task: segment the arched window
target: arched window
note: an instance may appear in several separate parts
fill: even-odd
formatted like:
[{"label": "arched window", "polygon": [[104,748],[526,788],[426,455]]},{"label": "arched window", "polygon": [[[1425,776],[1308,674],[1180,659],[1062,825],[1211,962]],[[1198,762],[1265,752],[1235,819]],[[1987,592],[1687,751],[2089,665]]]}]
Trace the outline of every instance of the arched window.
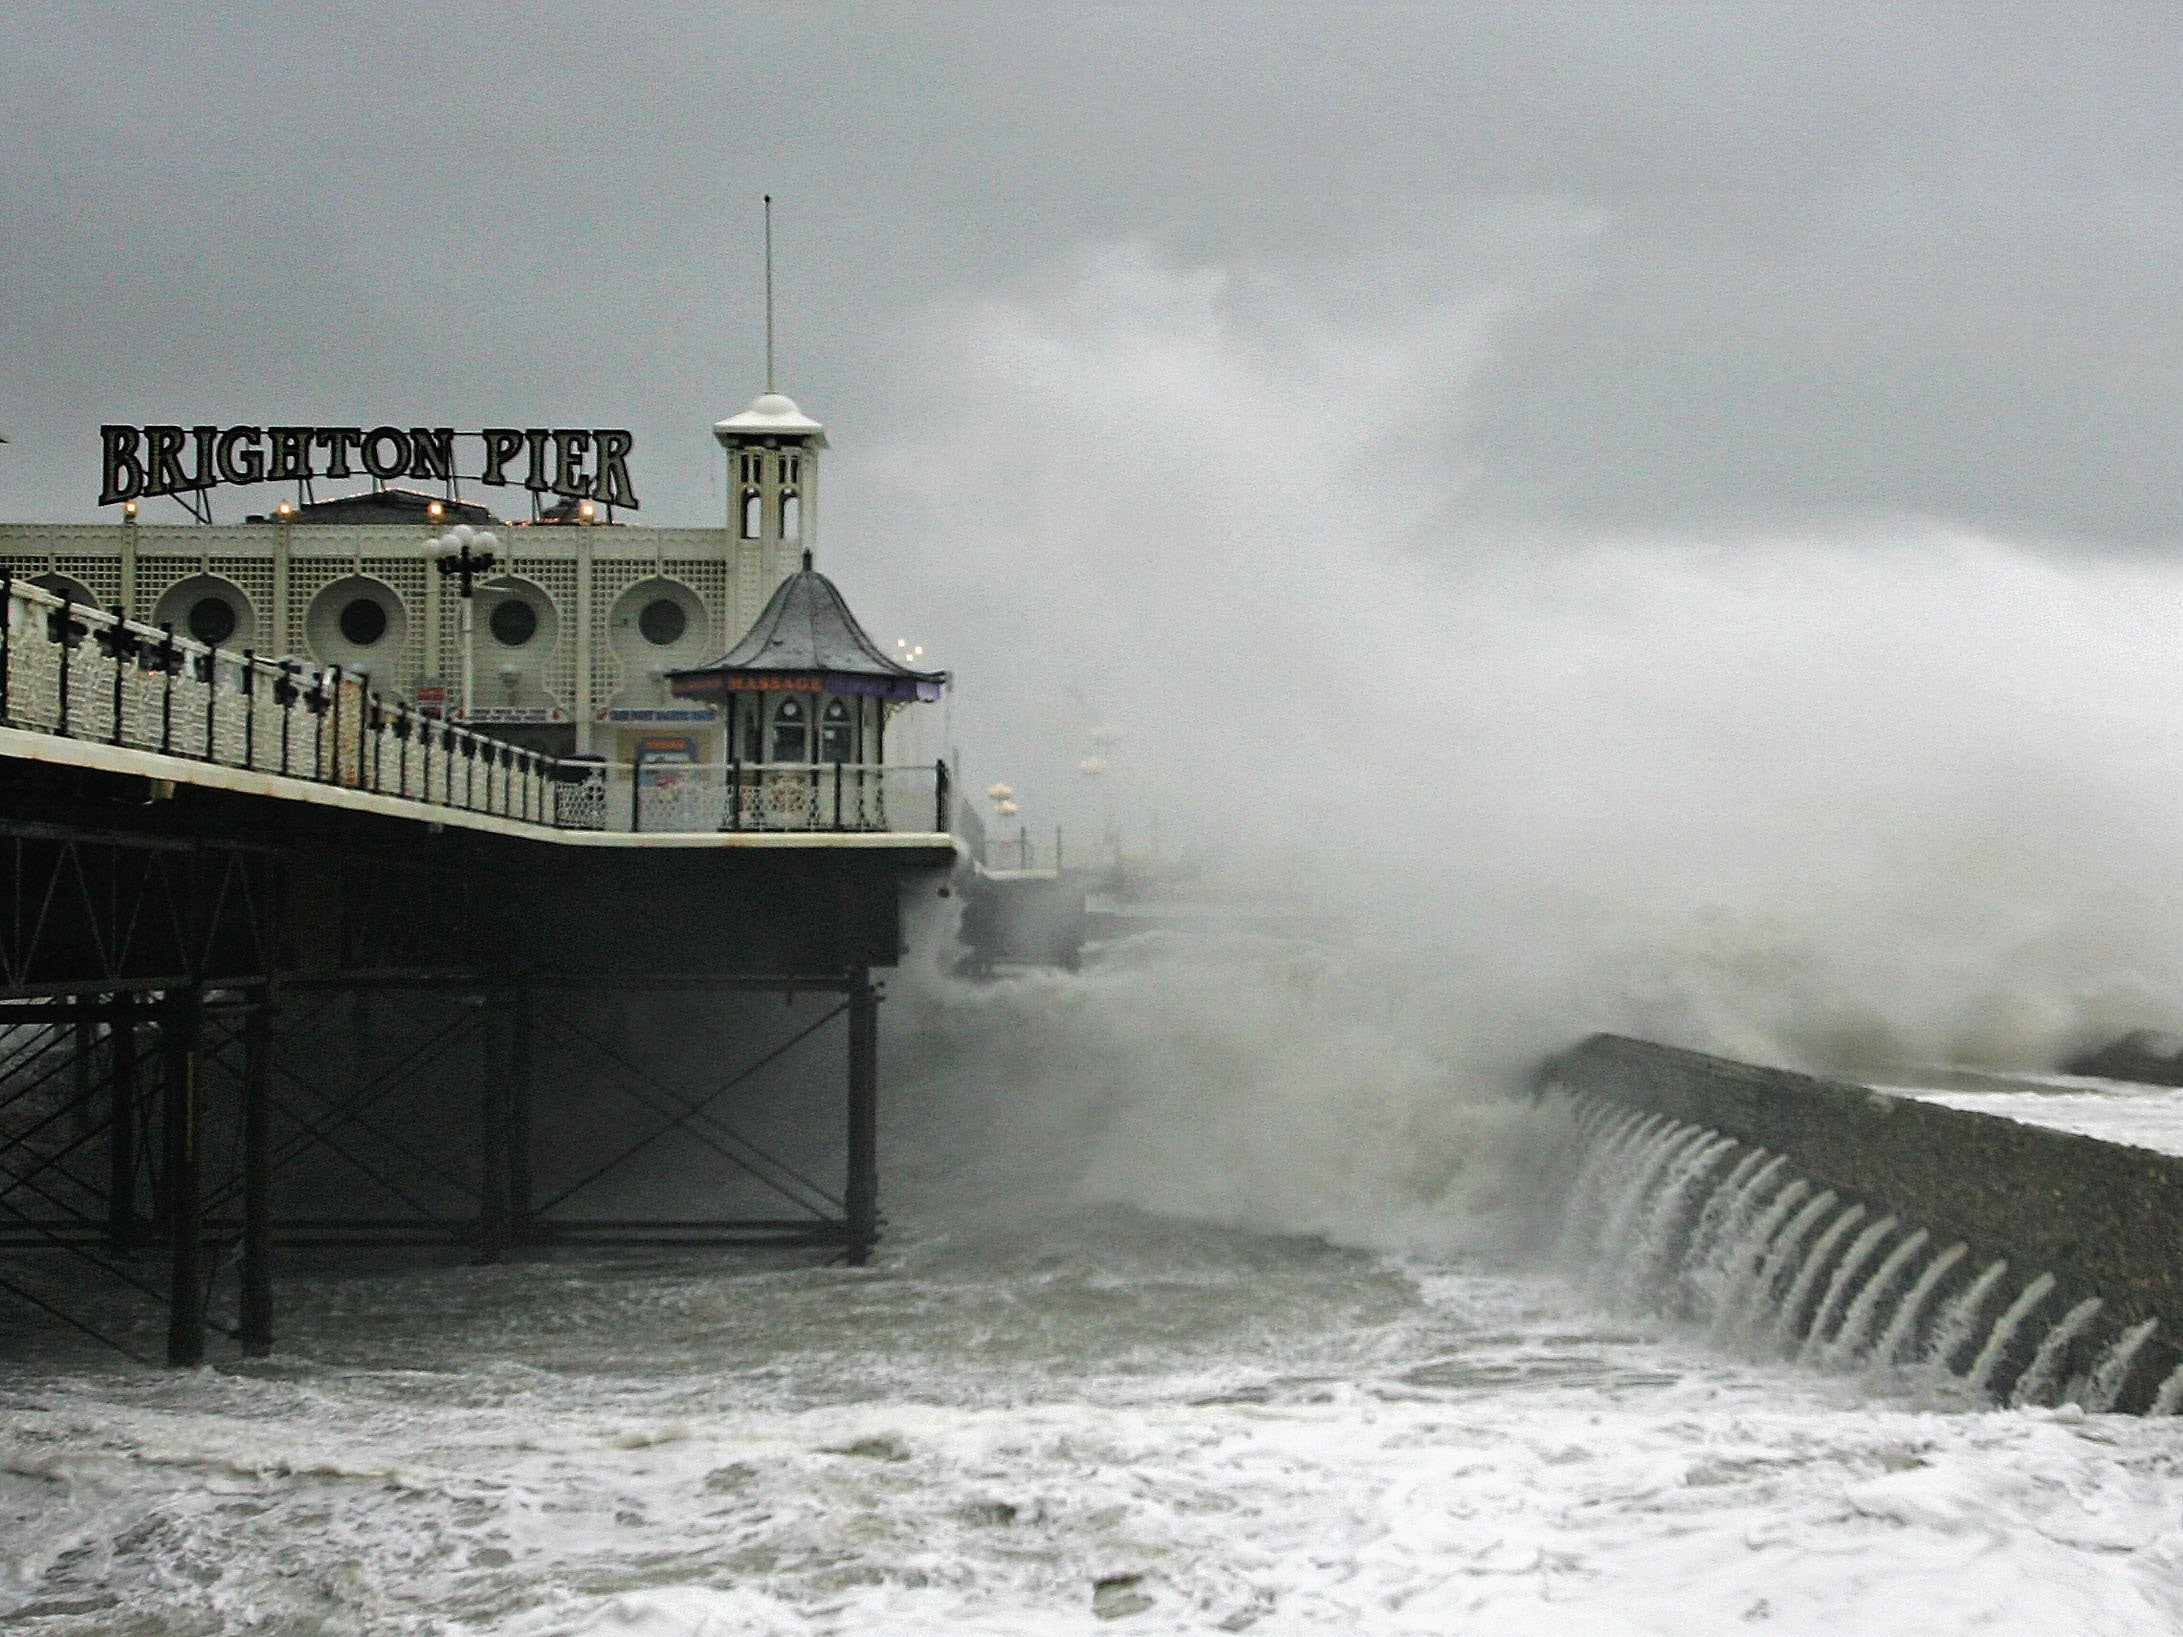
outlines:
[{"label": "arched window", "polygon": [[792,542],[800,539],[800,498],[795,490],[784,490],[781,499],[781,539]]},{"label": "arched window", "polygon": [[807,760],[808,724],[803,703],[793,695],[782,698],[774,709],[773,734],[770,760],[777,763],[799,763]]},{"label": "arched window", "polygon": [[828,700],[821,714],[819,740],[819,761],[831,763],[846,763],[853,759],[854,725],[850,710],[843,700],[835,698]]},{"label": "arched window", "polygon": [[740,532],[742,539],[753,540],[760,538],[762,531],[762,497],[760,491],[750,487],[742,493]]}]

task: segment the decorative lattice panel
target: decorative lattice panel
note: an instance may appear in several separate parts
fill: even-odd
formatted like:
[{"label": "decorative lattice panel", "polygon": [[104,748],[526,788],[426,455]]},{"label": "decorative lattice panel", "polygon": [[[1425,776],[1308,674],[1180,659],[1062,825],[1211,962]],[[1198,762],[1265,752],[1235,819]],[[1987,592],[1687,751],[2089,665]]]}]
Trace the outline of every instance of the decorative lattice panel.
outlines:
[{"label": "decorative lattice panel", "polygon": [[203,574],[212,574],[230,582],[243,593],[260,643],[268,640],[273,599],[274,575],[271,557],[208,556],[193,559],[175,557],[139,558],[136,579],[136,600],[132,616],[151,621],[163,596],[176,584]]},{"label": "decorative lattice panel", "polygon": [[57,554],[48,559],[41,567],[27,570],[26,577],[33,577],[36,573],[49,571],[64,575],[80,582],[96,594],[103,607],[118,601],[121,594],[121,568],[118,555],[93,555]]},{"label": "decorative lattice panel", "polygon": [[341,558],[292,558],[289,574],[288,626],[293,646],[300,653],[307,649],[307,618],[314,599],[327,585],[360,574],[385,582],[396,594],[404,610],[404,638],[394,656],[393,691],[407,694],[423,670],[425,623],[425,562],[419,558],[369,557]]},{"label": "decorative lattice panel", "polygon": [[704,647],[708,658],[724,651],[727,645],[741,635],[744,626],[733,618],[728,564],[719,559],[669,558],[660,560],[608,560],[595,562],[593,569],[593,617],[592,658],[594,704],[601,705],[615,697],[626,678],[624,666],[613,645],[613,612],[629,587],[661,577],[684,584],[696,594],[706,611],[708,640]]},{"label": "decorative lattice panel", "polygon": [[[579,564],[568,558],[515,556],[507,560],[503,572],[533,582],[545,592],[556,613],[559,628],[555,648],[539,674],[540,683],[563,709],[574,710],[576,690],[576,599]],[[447,598],[443,604],[443,652],[454,653],[459,639],[459,611],[449,607],[456,599]]]},{"label": "decorative lattice panel", "polygon": [[208,560],[208,571],[230,580],[242,590],[250,602],[260,630],[266,630],[273,603],[274,567],[270,557],[215,557]]},{"label": "decorative lattice panel", "polygon": [[362,572],[390,584],[400,597],[407,613],[404,641],[397,662],[397,690],[407,695],[423,671],[425,647],[426,576],[430,571],[426,562],[414,555],[406,557],[370,557],[362,560]]}]

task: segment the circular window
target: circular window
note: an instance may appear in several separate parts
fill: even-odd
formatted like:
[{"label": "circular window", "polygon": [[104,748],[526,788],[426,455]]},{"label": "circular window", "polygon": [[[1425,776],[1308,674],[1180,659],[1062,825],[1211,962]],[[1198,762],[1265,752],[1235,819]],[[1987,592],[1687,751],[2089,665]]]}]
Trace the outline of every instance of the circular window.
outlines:
[{"label": "circular window", "polygon": [[186,628],[192,637],[208,646],[222,643],[234,634],[239,623],[236,609],[225,597],[209,595],[196,600],[189,608],[186,617]]},{"label": "circular window", "polygon": [[530,603],[518,597],[507,596],[498,601],[489,618],[489,627],[494,638],[504,646],[513,648],[525,645],[536,635],[539,625],[539,614]]},{"label": "circular window", "polygon": [[388,615],[383,605],[373,598],[360,596],[350,599],[341,609],[337,620],[342,638],[357,647],[368,647],[378,642],[385,634],[388,624]]},{"label": "circular window", "polygon": [[687,630],[688,616],[682,605],[672,598],[661,597],[648,602],[639,614],[638,624],[641,635],[654,646],[669,646],[680,640]]}]

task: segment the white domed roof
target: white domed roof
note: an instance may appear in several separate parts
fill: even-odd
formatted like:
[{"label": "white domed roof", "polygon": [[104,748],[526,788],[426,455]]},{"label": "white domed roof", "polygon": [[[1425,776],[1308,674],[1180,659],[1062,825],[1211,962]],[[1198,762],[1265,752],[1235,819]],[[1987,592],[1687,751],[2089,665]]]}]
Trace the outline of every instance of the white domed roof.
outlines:
[{"label": "white domed roof", "polygon": [[803,413],[792,399],[776,391],[762,393],[745,411],[715,424],[715,437],[724,444],[753,437],[782,436],[808,440],[823,448],[826,444],[823,426]]}]

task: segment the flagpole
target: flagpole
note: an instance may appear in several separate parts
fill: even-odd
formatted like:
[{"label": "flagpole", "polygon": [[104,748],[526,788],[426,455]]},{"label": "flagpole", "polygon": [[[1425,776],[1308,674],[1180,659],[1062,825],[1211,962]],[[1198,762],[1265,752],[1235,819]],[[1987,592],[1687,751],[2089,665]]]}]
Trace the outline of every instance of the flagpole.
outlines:
[{"label": "flagpole", "polygon": [[766,194],[764,200],[766,363],[766,391],[770,394],[775,391],[774,287],[773,276],[773,241],[771,219],[771,195]]}]

